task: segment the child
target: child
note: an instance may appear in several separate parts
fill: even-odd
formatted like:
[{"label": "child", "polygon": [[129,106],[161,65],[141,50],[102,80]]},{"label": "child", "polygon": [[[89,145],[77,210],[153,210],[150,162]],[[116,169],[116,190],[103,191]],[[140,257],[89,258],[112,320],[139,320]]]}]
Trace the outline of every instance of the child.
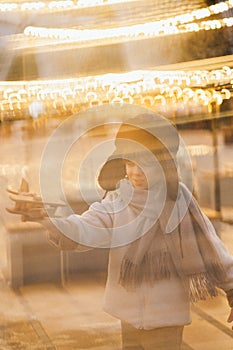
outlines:
[{"label": "child", "polygon": [[[61,249],[71,249],[78,250],[87,247],[110,247],[108,274],[105,293],[104,310],[122,321],[122,349],[169,350],[177,350],[181,348],[183,327],[191,322],[190,313],[190,303],[206,299],[209,295],[213,297],[217,295],[216,287],[221,288],[226,292],[231,311],[228,322],[233,322],[233,257],[229,254],[216,234],[210,222],[201,211],[188,188],[181,182],[177,166],[177,154],[180,140],[176,129],[168,123],[161,124],[162,118],[149,112],[131,119],[121,124],[115,140],[115,151],[102,168],[99,175],[99,183],[107,192],[104,199],[91,205],[89,209],[81,215],[72,215],[65,219],[53,218],[48,219],[42,215],[38,219],[49,231],[48,240]],[[24,219],[30,220],[30,212],[25,212]]]}]

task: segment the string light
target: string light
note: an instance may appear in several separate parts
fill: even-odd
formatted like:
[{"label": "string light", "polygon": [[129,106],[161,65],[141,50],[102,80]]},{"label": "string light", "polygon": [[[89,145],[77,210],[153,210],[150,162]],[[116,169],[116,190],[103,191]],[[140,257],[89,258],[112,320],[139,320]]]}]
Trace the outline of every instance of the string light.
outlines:
[{"label": "string light", "polygon": [[23,11],[21,12],[30,11],[42,11],[48,10],[46,11],[59,10],[74,10],[84,8],[99,6],[110,5],[130,2],[136,0],[80,0],[76,1],[68,0],[60,0],[56,1],[46,1],[24,2],[4,3],[0,4],[0,12],[6,12]]},{"label": "string light", "polygon": [[207,145],[201,144],[197,145],[189,145],[188,144],[187,149],[189,153],[192,157],[201,156],[205,156],[209,154],[213,154],[214,150],[213,151],[213,147]]},{"label": "string light", "polygon": [[220,2],[222,3],[217,3],[213,5],[209,6],[210,11],[214,14],[218,14],[224,12],[224,11],[228,11],[230,2],[226,3],[227,2]]},{"label": "string light", "polygon": [[[39,1],[21,2],[8,3],[10,2],[0,4],[0,12],[29,11],[44,11],[63,10],[74,10],[84,8],[100,6],[131,2],[136,0],[79,0],[75,1],[69,0],[59,0],[55,1],[54,0],[50,1]],[[227,11],[233,6],[233,0],[228,0],[210,6],[206,8],[198,9],[186,14],[180,15],[174,17],[169,19],[171,23],[175,24],[176,23],[186,23],[201,19]]]},{"label": "string light", "polygon": [[81,44],[82,45],[87,45],[91,43],[96,46],[99,42],[111,41],[111,43],[150,38],[168,35],[172,35],[190,32],[197,32],[203,30],[213,30],[225,27],[233,27],[233,17],[223,18],[224,19],[204,21],[196,23],[190,23],[179,25],[173,25],[167,26],[166,21],[162,21],[160,25],[156,22],[122,27],[119,28],[83,30],[73,29],[47,28],[29,26],[25,28],[24,33],[27,36],[36,38],[58,40],[57,44],[61,44],[61,42]]},{"label": "string light", "polygon": [[63,113],[76,113],[81,109],[96,105],[107,103],[129,103],[149,106],[156,109],[169,104],[173,109],[180,105],[191,105],[207,107],[214,103],[220,105],[226,99],[230,99],[232,92],[231,82],[233,81],[233,69],[225,66],[221,69],[209,71],[205,70],[183,71],[135,71],[119,74],[110,74],[72,79],[12,82],[0,82],[0,107],[1,121],[8,117],[9,110],[15,117],[24,115],[29,118],[28,110],[30,105],[36,101],[44,106],[44,114]]}]

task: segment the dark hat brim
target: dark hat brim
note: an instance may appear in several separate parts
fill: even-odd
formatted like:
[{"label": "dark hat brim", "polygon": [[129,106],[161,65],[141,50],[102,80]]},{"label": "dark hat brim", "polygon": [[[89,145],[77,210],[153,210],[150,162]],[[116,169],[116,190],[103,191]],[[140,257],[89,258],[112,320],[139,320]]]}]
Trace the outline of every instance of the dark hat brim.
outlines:
[{"label": "dark hat brim", "polygon": [[101,187],[102,188],[107,191],[112,191],[116,189],[117,185],[118,182],[124,178],[126,174],[124,160],[121,158],[116,158],[112,155],[105,163],[100,171],[98,178],[98,182]]}]

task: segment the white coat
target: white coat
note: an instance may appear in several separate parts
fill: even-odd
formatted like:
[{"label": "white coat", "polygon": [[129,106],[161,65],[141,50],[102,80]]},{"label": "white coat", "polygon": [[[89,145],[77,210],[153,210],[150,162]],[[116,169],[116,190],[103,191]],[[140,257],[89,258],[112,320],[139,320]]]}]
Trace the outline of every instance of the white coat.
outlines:
[{"label": "white coat", "polygon": [[[65,219],[51,219],[57,228],[66,236],[74,241],[79,243],[82,250],[83,246],[90,247],[110,247],[108,271],[107,283],[106,284],[103,307],[105,311],[113,316],[130,324],[139,329],[145,329],[147,330],[159,327],[185,325],[191,323],[189,292],[184,287],[180,279],[177,274],[171,275],[170,279],[157,280],[153,285],[144,283],[134,291],[128,291],[118,283],[119,279],[121,262],[128,248],[127,243],[131,242],[138,235],[138,231],[133,233],[132,227],[127,225],[130,220],[134,221],[135,215],[135,209],[126,204],[122,200],[121,191],[119,190],[110,193],[105,199],[99,202],[92,204],[89,209],[81,215],[72,215]],[[226,271],[226,279],[219,287],[226,291],[233,289],[233,256],[228,252],[223,244],[216,234],[208,218],[204,216],[205,219],[212,228],[211,241],[215,248]],[[140,231],[148,229],[144,226],[144,218],[142,217],[137,223]]]}]

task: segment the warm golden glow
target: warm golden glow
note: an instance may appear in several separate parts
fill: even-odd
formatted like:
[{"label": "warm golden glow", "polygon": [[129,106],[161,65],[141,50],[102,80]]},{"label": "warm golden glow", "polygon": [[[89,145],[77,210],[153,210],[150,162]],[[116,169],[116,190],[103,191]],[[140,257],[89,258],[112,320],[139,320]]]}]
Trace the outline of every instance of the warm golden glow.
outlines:
[{"label": "warm golden glow", "polygon": [[172,35],[190,32],[197,32],[203,30],[210,30],[219,29],[225,27],[229,27],[233,26],[233,16],[221,19],[187,23],[185,24],[174,24],[167,20],[160,21],[121,27],[120,28],[96,29],[88,30],[52,28],[38,27],[29,26],[25,28],[24,33],[27,36],[42,39],[47,39],[58,40],[58,44],[65,41],[65,42],[81,44],[91,42],[95,45],[99,41],[103,42],[104,41],[118,42],[144,39],[168,35]]},{"label": "warm golden glow", "polygon": [[62,1],[62,0],[55,1],[42,1],[26,2],[28,1],[23,2],[19,1],[19,2],[4,3],[0,4],[0,11],[4,12],[23,11],[23,12],[28,11],[41,11],[62,10],[69,9],[74,10],[78,9],[83,8],[108,5],[121,3],[134,1],[136,0],[76,0],[78,1],[66,0]]},{"label": "warm golden glow", "polygon": [[188,144],[187,149],[189,153],[192,157],[203,156],[209,155],[214,153],[213,147],[212,147],[208,145],[200,144],[198,145],[189,145]]},{"label": "warm golden glow", "polygon": [[[80,109],[106,103],[117,103],[122,104],[126,103],[143,105],[156,109],[166,105],[171,106],[173,109],[181,105],[185,108],[189,105],[208,107],[213,103],[220,105],[226,99],[231,99],[231,86],[233,79],[233,69],[226,67],[221,69],[209,71],[205,70],[181,71],[182,70],[167,71],[135,71],[119,74],[109,74],[72,79],[33,81],[9,82],[0,82],[0,89],[1,102],[0,103],[1,119],[7,118],[8,111],[13,111],[16,117],[21,115],[30,116],[29,109],[34,110],[47,115],[54,113],[67,113],[72,114],[78,112]],[[221,84],[222,89],[218,88]]]},{"label": "warm golden glow", "polygon": [[[21,11],[41,11],[62,10],[69,9],[73,10],[81,8],[100,6],[137,1],[135,0],[79,0],[75,1],[69,0],[54,0],[50,1],[30,1],[21,2],[21,1],[2,3],[0,5],[0,11],[4,12]],[[218,3],[205,8],[199,9],[186,14],[179,15],[169,19],[170,23],[186,23],[191,22],[195,20],[206,18],[214,14],[218,14],[229,10],[233,5],[233,0],[229,0]]]}]

